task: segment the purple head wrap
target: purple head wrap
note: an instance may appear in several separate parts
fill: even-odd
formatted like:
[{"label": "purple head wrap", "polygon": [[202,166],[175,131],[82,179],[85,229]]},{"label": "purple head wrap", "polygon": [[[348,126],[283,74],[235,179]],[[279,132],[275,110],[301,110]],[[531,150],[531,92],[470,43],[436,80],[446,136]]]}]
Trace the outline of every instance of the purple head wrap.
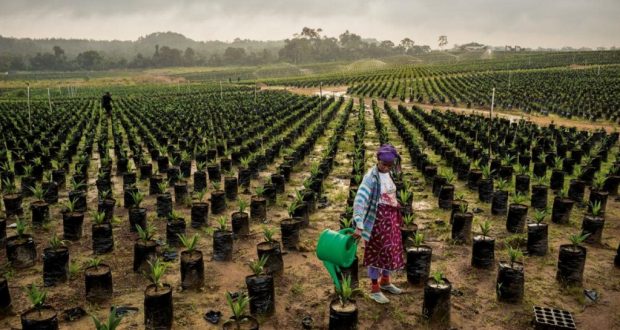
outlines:
[{"label": "purple head wrap", "polygon": [[394,161],[396,159],[400,159],[400,156],[394,146],[393,146],[389,144],[384,144],[378,149],[377,154],[377,158],[382,161],[390,163]]}]

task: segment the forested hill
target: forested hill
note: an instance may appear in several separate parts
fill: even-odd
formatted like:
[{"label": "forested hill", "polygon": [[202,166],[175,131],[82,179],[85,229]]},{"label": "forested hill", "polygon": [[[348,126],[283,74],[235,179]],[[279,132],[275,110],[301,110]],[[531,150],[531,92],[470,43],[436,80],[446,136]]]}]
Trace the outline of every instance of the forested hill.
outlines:
[{"label": "forested hill", "polygon": [[195,51],[207,55],[217,53],[223,53],[227,47],[242,47],[248,51],[261,51],[265,49],[279,49],[284,45],[284,41],[261,41],[242,39],[236,39],[232,42],[212,41],[196,41],[176,32],[156,32],[140,38],[134,41],[106,40],[71,39],[54,38],[44,39],[16,38],[0,36],[0,55],[10,55],[33,56],[39,53],[53,52],[53,47],[57,46],[63,49],[65,56],[72,58],[85,51],[92,50],[105,53],[110,56],[131,59],[140,53],[144,56],[149,56],[154,53],[156,45],[179,49],[183,51],[189,47]]}]

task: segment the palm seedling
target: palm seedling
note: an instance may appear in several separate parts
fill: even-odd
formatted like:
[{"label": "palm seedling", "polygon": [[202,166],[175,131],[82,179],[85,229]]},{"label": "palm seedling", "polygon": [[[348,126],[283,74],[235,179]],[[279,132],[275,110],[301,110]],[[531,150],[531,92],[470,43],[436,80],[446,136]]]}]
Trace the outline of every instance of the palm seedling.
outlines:
[{"label": "palm seedling", "polygon": [[24,176],[27,177],[32,177],[33,169],[32,165],[25,165],[24,168]]},{"label": "palm seedling", "polygon": [[8,195],[15,194],[17,191],[17,189],[14,181],[10,180],[8,178],[3,180],[2,179],[3,185],[3,187],[2,187],[5,194]]},{"label": "palm seedling", "polygon": [[305,190],[310,190],[311,186],[312,186],[312,182],[311,178],[309,178],[305,179],[302,183],[302,186],[303,184]]},{"label": "palm seedling", "polygon": [[191,155],[185,150],[184,149],[181,153],[181,160],[186,162],[191,160]]},{"label": "palm seedling", "polygon": [[563,158],[561,157],[555,157],[554,160],[554,169],[559,170],[561,170],[563,165]]},{"label": "palm seedling", "polygon": [[540,186],[544,186],[547,180],[547,175],[543,175],[545,176],[535,176],[533,182],[534,180],[534,184]]},{"label": "palm seedling", "polygon": [[516,193],[512,199],[513,204],[519,204],[523,205],[526,200],[527,199],[525,195],[520,193]]},{"label": "palm seedling", "polygon": [[72,178],[70,183],[71,185],[71,189],[74,191],[81,190],[85,185],[83,181],[78,182],[73,178]]},{"label": "palm seedling", "polygon": [[502,178],[499,178],[496,183],[497,191],[505,191],[508,186],[508,184],[506,180]]},{"label": "palm seedling", "polygon": [[515,172],[519,175],[527,175],[528,173],[528,169],[527,167],[522,165],[522,164],[519,163],[515,165]]},{"label": "palm seedling", "polygon": [[195,196],[196,201],[200,203],[203,202],[206,195],[207,191],[208,190],[204,189],[194,193],[194,198]]},{"label": "palm seedling", "polygon": [[90,259],[86,262],[86,267],[89,268],[93,268],[97,269],[102,263],[103,261],[101,258],[95,257]]},{"label": "palm seedling", "polygon": [[547,211],[543,209],[543,210],[536,209],[535,212],[534,216],[534,220],[537,225],[540,225],[544,220],[547,214]]},{"label": "palm seedling", "polygon": [[241,167],[245,169],[248,169],[250,164],[251,160],[249,157],[245,157],[240,159]]},{"label": "palm seedling", "polygon": [[266,226],[263,226],[263,235],[265,239],[265,241],[270,243],[275,242],[275,239],[273,237],[273,236],[275,233],[275,229],[272,229]]},{"label": "palm seedling", "polygon": [[221,183],[217,181],[214,181],[211,183],[214,191],[220,191]]},{"label": "palm seedling", "polygon": [[405,206],[409,205],[413,195],[410,191],[406,190],[402,189],[404,190],[399,191],[398,196],[398,198],[401,203],[401,205],[405,205]]},{"label": "palm seedling", "polygon": [[65,241],[60,239],[55,232],[52,236],[48,241],[51,248],[51,249],[56,250],[65,245]]},{"label": "palm seedling", "polygon": [[592,161],[591,156],[587,155],[585,155],[584,157],[583,155],[582,161],[583,167],[587,167],[591,165]]},{"label": "palm seedling", "polygon": [[237,299],[233,299],[230,293],[228,291],[226,294],[226,298],[228,306],[230,307],[233,314],[233,318],[232,318],[237,325],[238,329],[241,322],[248,305],[249,305],[250,299],[246,294],[241,294]]},{"label": "palm seedling", "polygon": [[492,174],[494,171],[491,170],[490,165],[485,165],[481,167],[482,175],[484,179],[490,179]]},{"label": "palm seedling", "polygon": [[293,218],[294,215],[296,210],[298,207],[297,201],[293,201],[293,202],[289,204],[287,208],[287,212],[290,218]]},{"label": "palm seedling", "polygon": [[222,216],[223,217],[220,217],[216,220],[219,226],[218,230],[221,231],[226,231],[227,225],[227,221],[226,217]]},{"label": "palm seedling", "polygon": [[93,212],[92,217],[93,217],[93,221],[96,225],[100,225],[104,223],[106,219],[106,213],[104,212]]},{"label": "palm seedling", "polygon": [[558,191],[557,196],[562,199],[563,199],[567,198],[568,194],[567,190],[564,188],[563,188]]},{"label": "palm seedling", "polygon": [[583,174],[583,170],[582,166],[577,164],[573,168],[573,174],[575,178],[580,179],[582,179],[581,178]]},{"label": "palm seedling", "polygon": [[173,210],[169,213],[168,218],[171,221],[181,220],[182,219],[182,215],[178,212],[174,210]]},{"label": "palm seedling", "polygon": [[361,174],[357,174],[354,176],[355,184],[357,185],[361,184],[362,180],[363,180],[363,176]]},{"label": "palm seedling", "polygon": [[481,171],[480,161],[482,160],[478,159],[477,159],[472,162],[472,169],[480,169]]},{"label": "palm seedling", "polygon": [[146,242],[152,240],[153,236],[154,236],[155,228],[152,224],[147,224],[145,228],[143,229],[140,225],[136,225],[137,233],[138,231],[138,236],[141,241]]},{"label": "palm seedling", "polygon": [[133,173],[134,169],[133,164],[130,162],[127,163],[126,173]]},{"label": "palm seedling", "polygon": [[604,187],[607,177],[603,172],[600,172],[596,174],[592,182],[592,189],[596,191],[602,191]]},{"label": "palm seedling", "polygon": [[459,212],[464,214],[467,213],[468,205],[465,203],[460,203],[459,206]]},{"label": "palm seedling", "polygon": [[111,165],[112,159],[107,155],[101,159],[101,166],[102,168],[106,168]]},{"label": "palm seedling", "polygon": [[116,330],[120,324],[123,318],[124,314],[117,315],[116,308],[117,307],[113,306],[110,311],[107,322],[101,322],[95,315],[90,315],[95,325],[95,330]]},{"label": "palm seedling", "polygon": [[342,228],[350,228],[352,227],[353,219],[351,218],[341,218],[340,221],[342,225]]},{"label": "palm seedling", "polygon": [[259,276],[264,270],[265,265],[269,256],[265,255],[263,255],[257,260],[252,260],[249,265],[250,268],[255,276]]},{"label": "palm seedling", "polygon": [[592,202],[590,202],[590,211],[592,215],[596,217],[600,215],[601,213],[602,206],[601,201],[597,201],[599,200]]},{"label": "palm seedling", "polygon": [[1,168],[3,172],[5,172],[14,173],[15,171],[14,163],[9,161],[8,161],[4,163],[0,166],[0,170]]},{"label": "palm seedling", "polygon": [[17,236],[18,238],[22,238],[22,237],[25,233],[28,227],[26,222],[23,219],[19,218],[16,221],[15,225]]},{"label": "palm seedling", "polygon": [[523,252],[519,249],[518,248],[514,249],[510,246],[508,246],[508,253],[511,265],[511,268],[513,268],[514,263],[518,261],[519,259],[523,257]]},{"label": "palm seedling", "polygon": [[197,161],[196,166],[198,172],[203,172],[206,168],[206,163],[204,162],[198,162]]},{"label": "palm seedling", "polygon": [[159,156],[162,157],[166,156],[168,153],[168,149],[167,147],[163,145],[159,145],[157,148],[158,152],[159,152]]},{"label": "palm seedling", "polygon": [[263,197],[265,191],[264,187],[260,187],[260,186],[255,188],[255,195],[256,197],[261,198]]},{"label": "palm seedling", "polygon": [[488,237],[491,229],[491,225],[490,221],[486,220],[484,220],[486,221],[479,225],[480,227],[481,233],[483,237]]},{"label": "palm seedling", "polygon": [[167,268],[167,264],[163,262],[158,258],[157,258],[152,261],[149,260],[148,262],[150,269],[148,275],[149,279],[155,287],[156,290],[163,287],[161,280]]},{"label": "palm seedling", "polygon": [[36,187],[28,187],[28,188],[32,193],[36,200],[43,201],[44,199],[45,192],[42,187],[42,186],[38,184],[34,186]]},{"label": "palm seedling", "polygon": [[42,159],[39,157],[37,157],[33,159],[33,164],[36,166],[41,166],[42,164]]},{"label": "palm seedling", "polygon": [[44,307],[47,296],[47,292],[44,291],[39,289],[38,287],[33,284],[32,284],[26,288],[26,292],[28,299],[35,310],[39,311],[40,314],[41,309]]},{"label": "palm seedling", "polygon": [[301,191],[296,191],[295,196],[295,201],[297,205],[301,205],[304,201],[304,197]]},{"label": "palm seedling", "polygon": [[431,277],[436,285],[440,285],[445,284],[444,277],[444,273],[441,271],[434,271],[431,273]]},{"label": "palm seedling", "polygon": [[413,214],[407,214],[403,216],[403,224],[407,227],[411,226],[414,223],[415,217]]},{"label": "palm seedling", "polygon": [[502,165],[507,166],[511,166],[515,157],[511,155],[505,155],[502,159]]},{"label": "palm seedling", "polygon": [[77,203],[76,199],[69,199],[65,204],[65,209],[67,213],[71,213],[75,212]]},{"label": "palm seedling", "polygon": [[414,236],[409,238],[413,243],[414,246],[416,247],[420,247],[424,242],[424,234],[417,232],[416,232]]},{"label": "palm seedling", "polygon": [[133,207],[135,208],[139,208],[145,197],[145,195],[139,191],[134,191],[136,192],[131,193],[131,195],[133,202]]},{"label": "palm seedling", "polygon": [[247,201],[241,198],[239,198],[237,202],[238,208],[238,212],[240,213],[244,213],[248,205]]},{"label": "palm seedling", "polygon": [[112,198],[112,192],[109,190],[102,190],[99,195],[99,199],[101,200],[105,200],[111,198]]},{"label": "palm seedling", "polygon": [[186,183],[185,177],[184,177],[182,172],[180,170],[178,174],[177,172],[176,179],[176,183],[182,184],[180,183]]},{"label": "palm seedling", "polygon": [[167,181],[163,181],[157,184],[160,194],[165,194],[168,188],[168,183]]},{"label": "palm seedling", "polygon": [[348,275],[342,279],[340,288],[337,291],[337,292],[341,305],[344,306],[349,302],[354,294],[360,291],[360,289],[353,289],[351,286],[351,277],[352,276]]},{"label": "palm seedling", "polygon": [[199,235],[195,234],[190,238],[183,234],[177,234],[181,242],[186,249],[186,251],[190,253],[196,250],[196,246],[199,239]]},{"label": "palm seedling", "polygon": [[319,165],[317,163],[313,163],[312,165],[311,163],[310,172],[312,177],[316,177],[318,175],[319,171]]},{"label": "palm seedling", "polygon": [[571,243],[574,250],[577,251],[579,246],[585,241],[588,236],[590,236],[590,233],[587,233],[583,234],[573,234],[569,236],[569,240]]}]

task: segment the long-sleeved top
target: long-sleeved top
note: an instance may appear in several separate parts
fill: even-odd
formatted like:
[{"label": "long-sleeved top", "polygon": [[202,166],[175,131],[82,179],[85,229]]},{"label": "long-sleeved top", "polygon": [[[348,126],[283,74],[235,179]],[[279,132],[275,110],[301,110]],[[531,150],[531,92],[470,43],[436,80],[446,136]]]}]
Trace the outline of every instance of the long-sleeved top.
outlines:
[{"label": "long-sleeved top", "polygon": [[110,95],[104,94],[106,95],[103,95],[101,103],[102,108],[106,109],[111,108],[111,103],[112,99]]},{"label": "long-sleeved top", "polygon": [[381,189],[381,185],[379,176],[379,172],[376,165],[367,172],[358,188],[354,202],[353,213],[353,217],[356,227],[362,230],[362,237],[365,241],[369,241],[376,217],[377,209],[380,197]]}]

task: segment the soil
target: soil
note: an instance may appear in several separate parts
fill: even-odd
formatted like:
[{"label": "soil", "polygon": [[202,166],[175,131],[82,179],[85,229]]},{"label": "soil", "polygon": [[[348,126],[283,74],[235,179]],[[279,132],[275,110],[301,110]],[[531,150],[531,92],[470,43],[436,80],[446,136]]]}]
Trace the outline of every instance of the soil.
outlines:
[{"label": "soil", "polygon": [[254,329],[257,323],[258,322],[254,319],[249,319],[246,317],[247,318],[243,318],[241,322],[237,323],[232,321],[227,323],[225,327],[224,325],[224,329],[245,330],[247,330]]},{"label": "soil", "polygon": [[339,300],[336,300],[333,304],[332,302],[332,307],[336,312],[345,313],[349,313],[353,312],[357,309],[357,305],[354,302],[348,301],[343,305]]},{"label": "soil", "polygon": [[109,266],[100,264],[99,266],[95,267],[90,267],[85,270],[85,272],[92,276],[99,276],[108,273],[109,270],[110,272],[110,268]]},{"label": "soil", "polygon": [[43,308],[38,310],[37,309],[33,309],[26,312],[26,317],[28,320],[35,321],[40,321],[47,320],[53,317],[57,314],[55,310],[47,308]]},{"label": "soil", "polygon": [[145,291],[145,295],[152,297],[161,296],[166,294],[173,289],[166,284],[161,284],[164,286],[158,288],[154,285],[150,285]]},{"label": "soil", "polygon": [[432,283],[428,285],[433,288],[438,289],[440,290],[449,288],[449,285],[444,283]]},{"label": "soil", "polygon": [[515,270],[523,270],[523,265],[520,263],[514,262],[511,267],[511,265],[509,261],[500,261],[499,264],[506,268],[511,268]]},{"label": "soil", "polygon": [[198,261],[201,257],[202,256],[199,252],[201,251],[197,251],[195,250],[190,252],[184,251],[183,252],[181,255],[182,260],[186,262],[193,262]]}]

